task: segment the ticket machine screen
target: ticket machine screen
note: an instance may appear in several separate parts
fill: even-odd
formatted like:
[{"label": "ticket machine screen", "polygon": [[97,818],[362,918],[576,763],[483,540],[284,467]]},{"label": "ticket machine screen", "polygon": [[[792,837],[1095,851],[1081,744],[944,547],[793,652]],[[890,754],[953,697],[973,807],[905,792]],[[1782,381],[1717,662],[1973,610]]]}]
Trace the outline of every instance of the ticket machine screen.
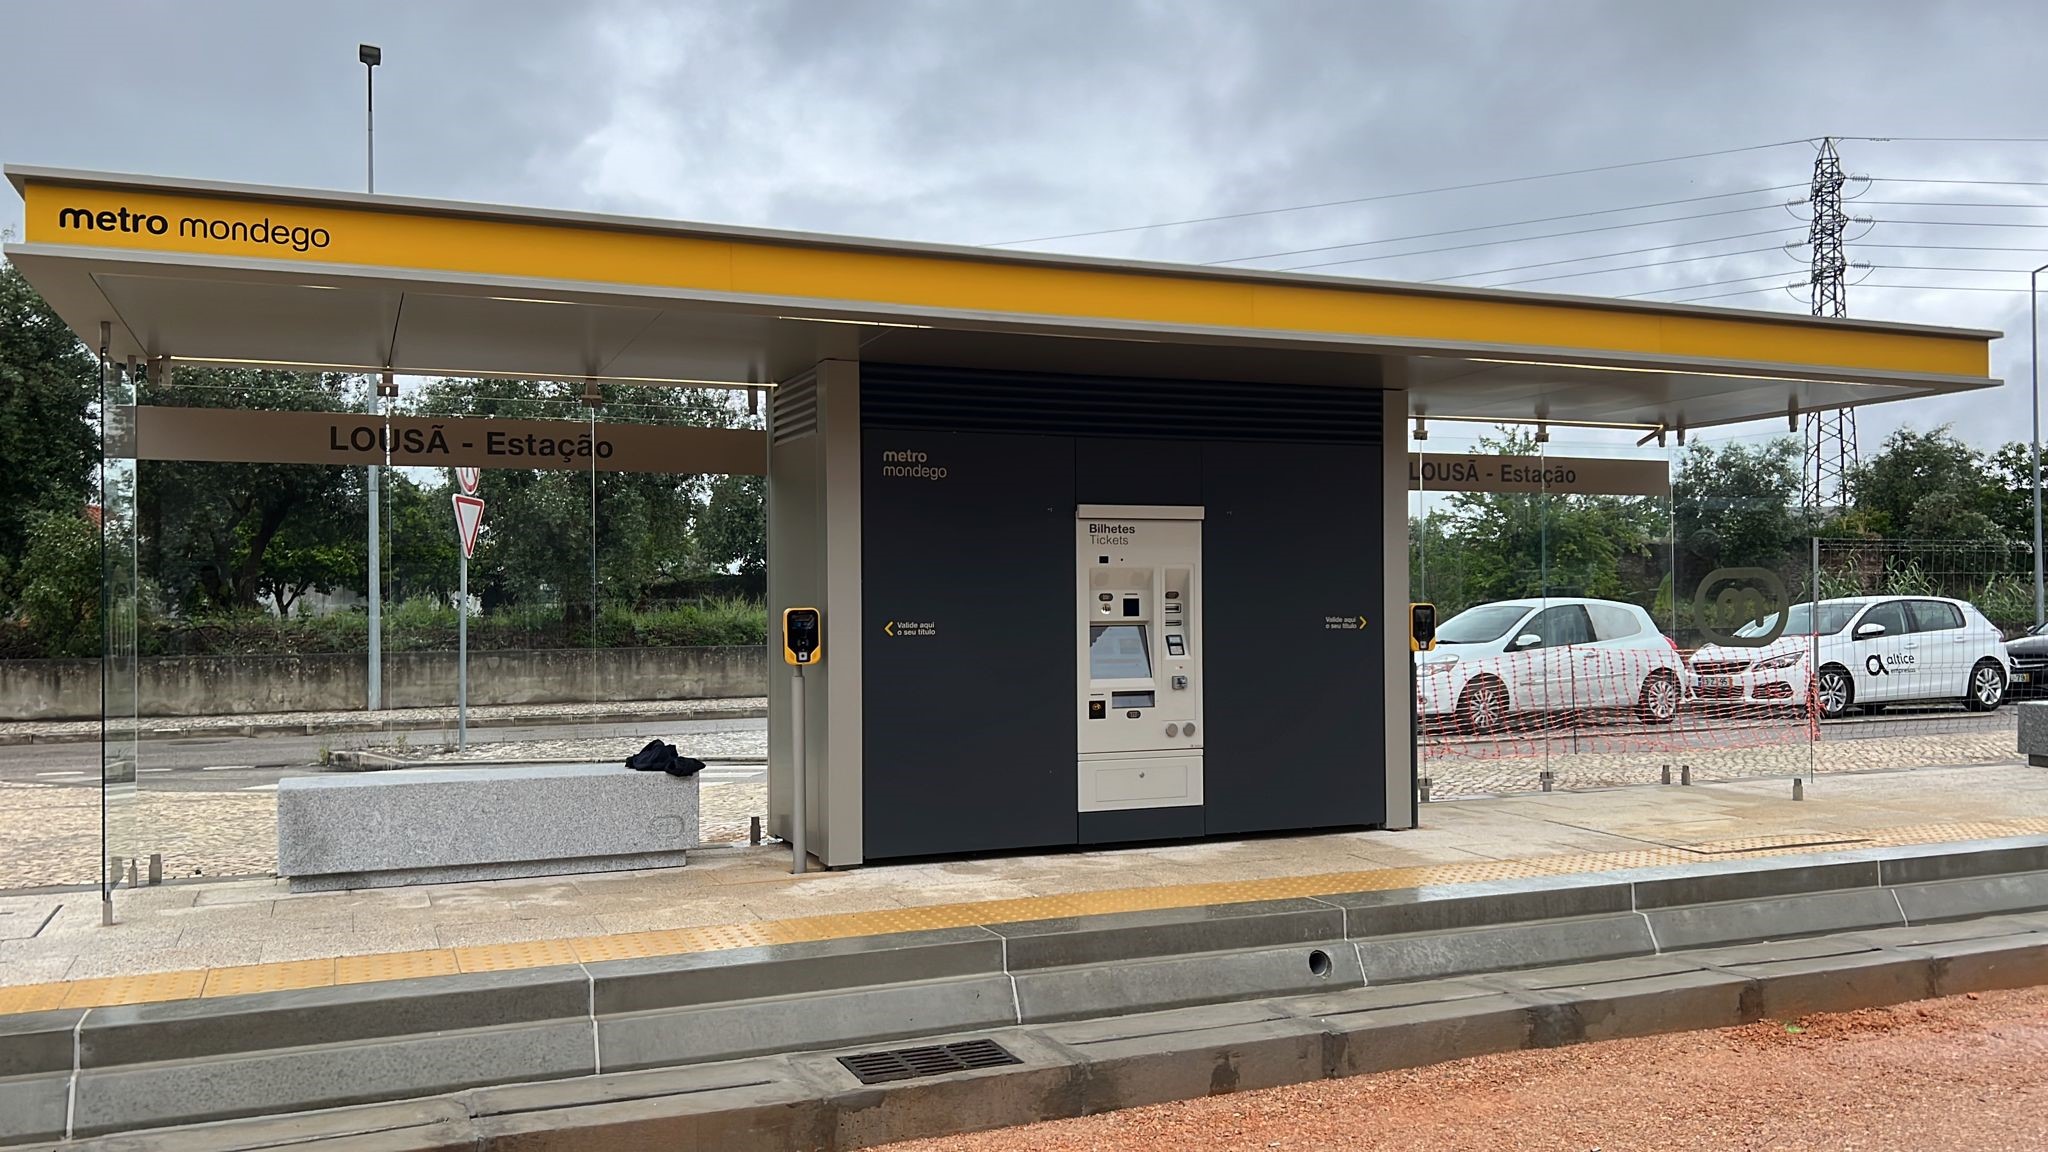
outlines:
[{"label": "ticket machine screen", "polygon": [[1090,627],[1089,646],[1090,677],[1095,680],[1145,679],[1152,675],[1147,631],[1145,625],[1095,625]]}]

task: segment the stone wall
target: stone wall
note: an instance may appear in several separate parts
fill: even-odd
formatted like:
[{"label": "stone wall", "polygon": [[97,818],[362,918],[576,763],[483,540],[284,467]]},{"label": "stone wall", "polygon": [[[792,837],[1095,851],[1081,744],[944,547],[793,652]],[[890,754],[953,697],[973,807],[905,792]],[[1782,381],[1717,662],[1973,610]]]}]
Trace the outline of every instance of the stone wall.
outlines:
[{"label": "stone wall", "polygon": [[[765,695],[765,649],[733,647],[489,651],[470,654],[470,704],[535,704],[749,697]],[[151,716],[362,710],[367,698],[366,657],[358,654],[144,658],[141,662],[139,692],[143,714]],[[99,717],[99,662],[95,660],[0,661],[0,720],[85,720]],[[450,651],[386,654],[383,671],[384,705],[393,708],[451,706],[455,703],[456,655]]]}]

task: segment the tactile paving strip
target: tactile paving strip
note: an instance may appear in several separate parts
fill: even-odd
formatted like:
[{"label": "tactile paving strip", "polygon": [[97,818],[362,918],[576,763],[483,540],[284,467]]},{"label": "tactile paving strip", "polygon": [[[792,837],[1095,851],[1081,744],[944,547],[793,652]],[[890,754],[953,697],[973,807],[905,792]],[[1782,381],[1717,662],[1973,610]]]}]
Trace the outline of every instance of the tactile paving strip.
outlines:
[{"label": "tactile paving strip", "polygon": [[984,901],[887,908],[879,910],[557,940],[498,944],[7,987],[0,987],[0,1015],[63,1008],[99,1007],[269,991],[674,955],[937,929],[1069,918],[1114,913],[1617,871],[1700,863],[1703,858],[1764,858],[1852,848],[1890,847],[2048,835],[2048,816],[1919,825],[1869,831],[1779,835],[1611,852],[1389,868],[1198,884],[1098,890]]},{"label": "tactile paving strip", "polygon": [[334,983],[335,961],[331,958],[217,968],[208,970],[201,996],[209,998],[314,987],[325,987]]},{"label": "tactile paving strip", "polygon": [[379,954],[337,958],[334,962],[333,982],[337,985],[423,978],[456,974],[461,970],[451,949]]}]

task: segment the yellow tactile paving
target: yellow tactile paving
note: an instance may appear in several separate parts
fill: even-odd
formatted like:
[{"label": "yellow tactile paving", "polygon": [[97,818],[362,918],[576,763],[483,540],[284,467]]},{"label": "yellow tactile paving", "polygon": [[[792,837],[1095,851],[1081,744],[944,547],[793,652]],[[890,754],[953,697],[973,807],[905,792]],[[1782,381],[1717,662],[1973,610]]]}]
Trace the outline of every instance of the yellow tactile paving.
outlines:
[{"label": "yellow tactile paving", "polygon": [[678,951],[679,934],[677,930],[653,930],[573,939],[565,942],[571,947],[576,960],[586,963],[643,958],[671,954]]},{"label": "yellow tactile paving", "polygon": [[778,920],[290,962],[0,988],[0,1015],[56,1008],[85,1008],[301,988],[728,950],[933,929],[1057,919],[1113,913],[1592,873],[1700,863],[1705,858],[1762,858],[1839,850],[2048,835],[2048,816],[1791,834],[1612,852],[1370,869],[1248,880],[1088,891],[796,917]]},{"label": "yellow tactile paving", "polygon": [[198,970],[103,978],[69,982],[67,992],[60,1006],[67,1009],[126,1005],[197,998],[203,990],[208,971]]},{"label": "yellow tactile paving", "polygon": [[201,995],[208,998],[305,988],[329,986],[334,983],[335,962],[332,958],[217,968],[208,970]]},{"label": "yellow tactile paving", "polygon": [[71,987],[64,983],[47,983],[36,985],[0,987],[0,1015],[8,1015],[53,1010],[60,1007]]},{"label": "yellow tactile paving", "polygon": [[378,954],[337,958],[334,962],[333,983],[339,985],[432,977],[456,974],[461,970],[452,949],[432,950]]},{"label": "yellow tactile paving", "polygon": [[579,962],[574,949],[567,940],[547,940],[461,947],[452,950],[461,973],[472,973],[575,964]]}]

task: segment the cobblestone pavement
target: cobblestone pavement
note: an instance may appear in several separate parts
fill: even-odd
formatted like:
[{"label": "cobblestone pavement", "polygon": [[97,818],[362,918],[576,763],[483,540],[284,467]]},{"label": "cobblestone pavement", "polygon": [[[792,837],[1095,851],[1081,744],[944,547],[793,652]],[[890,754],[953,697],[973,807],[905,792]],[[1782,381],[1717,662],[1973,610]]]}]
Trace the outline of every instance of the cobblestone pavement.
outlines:
[{"label": "cobblestone pavement", "polygon": [[[141,727],[146,731],[192,733],[237,730],[245,726],[292,725],[310,724],[317,728],[341,725],[455,723],[458,709],[451,707],[389,709],[377,711],[289,712],[187,717],[143,717]],[[570,721],[591,716],[620,714],[681,715],[692,712],[766,708],[766,698],[738,698],[650,701],[611,701],[587,703],[474,706],[468,710],[472,720],[495,720],[516,717],[529,722]],[[0,721],[0,736],[70,737],[99,736],[100,720],[76,721]]]},{"label": "cobblestone pavement", "polygon": [[1573,753],[1561,742],[1522,757],[1474,758],[1452,744],[1423,748],[1420,772],[1432,781],[1432,796],[1436,799],[1539,791],[1543,772],[1550,771],[1555,790],[1577,790],[1660,783],[1664,766],[1670,766],[1675,782],[1689,765],[1695,782],[1893,770],[1916,767],[2007,763],[2017,758],[2014,734],[2009,728],[1807,743],[1786,743],[1751,747],[1683,749],[1653,753]]},{"label": "cobblestone pavement", "polygon": [[[2011,731],[1997,730],[1743,748],[1703,749],[1680,754],[1602,753],[1483,760],[1430,750],[1423,761],[1436,800],[1539,791],[1546,766],[1558,792],[1658,783],[1662,763],[1691,764],[1695,783],[1808,774],[1823,775],[1937,766],[2010,763],[2017,758]],[[131,854],[164,853],[166,876],[267,875],[275,868],[275,793],[153,793],[144,782],[123,834],[123,812],[115,811],[116,842],[132,844]],[[97,882],[100,829],[96,788],[0,783],[0,889]],[[386,747],[428,763],[500,761],[509,756],[556,761],[620,760],[643,746],[640,738],[479,745],[462,754],[441,746]],[[705,781],[701,795],[701,839],[708,844],[746,840],[750,817],[767,813],[765,783]],[[678,746],[683,753],[707,760],[758,760],[766,756],[766,731],[696,733]]]}]

